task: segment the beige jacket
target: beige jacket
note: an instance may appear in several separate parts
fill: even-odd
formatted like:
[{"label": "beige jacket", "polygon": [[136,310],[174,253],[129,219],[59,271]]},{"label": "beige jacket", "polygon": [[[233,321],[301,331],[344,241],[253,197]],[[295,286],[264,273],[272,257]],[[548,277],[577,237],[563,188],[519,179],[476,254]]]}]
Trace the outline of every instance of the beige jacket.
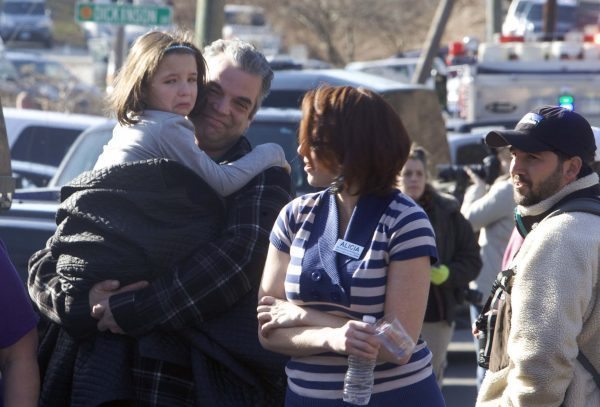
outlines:
[{"label": "beige jacket", "polygon": [[[549,218],[539,223],[527,236],[520,251],[513,261],[516,271],[512,293],[512,306],[511,329],[508,340],[509,367],[497,372],[487,372],[479,393],[477,403],[478,407],[499,406],[560,406],[563,401],[565,406],[571,407],[600,406],[600,392],[590,374],[576,359],[579,348],[586,355],[596,369],[600,371],[600,300],[598,296],[598,273],[600,250],[600,217],[590,213],[570,212]],[[555,195],[533,206],[517,208],[524,217],[544,213],[563,197],[577,190],[589,187],[598,182],[598,176],[594,173],[569,185]]]}]

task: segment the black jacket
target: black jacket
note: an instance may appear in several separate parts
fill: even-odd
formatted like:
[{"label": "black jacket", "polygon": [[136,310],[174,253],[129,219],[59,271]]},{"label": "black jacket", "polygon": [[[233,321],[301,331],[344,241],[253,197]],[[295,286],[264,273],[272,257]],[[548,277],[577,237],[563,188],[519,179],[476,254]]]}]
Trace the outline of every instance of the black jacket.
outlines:
[{"label": "black jacket", "polygon": [[[249,293],[227,312],[227,320],[206,321],[198,327],[186,327],[177,331],[155,331],[135,337],[105,333],[87,336],[79,324],[70,325],[68,329],[43,317],[41,327],[39,358],[44,383],[40,405],[95,406],[111,400],[127,400],[135,398],[131,375],[131,356],[136,352],[160,360],[192,369],[198,400],[217,400],[216,389],[224,391],[222,378],[228,378],[232,393],[242,393],[254,405],[268,405],[264,379],[282,375],[285,357],[265,351],[256,340],[248,340],[248,335],[256,336],[256,290]],[[125,237],[130,234],[134,237],[128,248],[114,247],[109,239],[98,247],[109,252],[114,249],[125,254],[131,252],[134,262],[147,257],[151,263],[153,257],[164,266],[181,262],[202,240],[211,237],[213,225],[219,223],[222,210],[217,202],[203,193],[211,193],[192,177],[188,177],[177,165],[165,164],[165,160],[123,165],[121,175],[107,184],[103,176],[80,180],[64,190],[65,196],[76,196],[97,185],[101,202],[91,200],[82,205],[82,199],[75,199],[74,205],[63,205],[64,213],[59,214],[59,221],[76,216],[86,206],[84,218],[95,236],[115,238],[114,230]],[[153,196],[159,201],[164,198],[164,208],[187,206],[187,212],[172,214],[154,211],[154,216],[168,222],[171,215],[175,216],[177,228],[166,241],[172,244],[160,245],[164,240],[163,230],[144,217],[133,219],[141,214],[129,209],[142,207],[160,207],[160,202],[149,203],[147,193],[138,193],[142,185],[164,192]],[[30,270],[35,275],[49,273],[35,271],[39,269],[57,270],[57,259],[49,247],[35,254],[30,261]],[[53,243],[54,254],[72,256],[78,249],[76,242],[85,240],[87,234],[75,233],[70,240],[63,231],[56,232],[61,243]],[[195,211],[194,202],[203,205],[194,198],[195,192],[209,200],[206,208]],[[112,190],[122,201],[103,201],[101,190]],[[116,259],[89,259],[90,246],[86,245],[88,261],[110,264]],[[142,278],[144,269],[127,270],[133,280]],[[108,202],[113,210],[103,212],[108,218],[93,219],[89,216],[101,213]],[[130,183],[131,189],[127,194],[120,196],[118,185]],[[86,270],[83,266],[80,270],[70,270],[72,278],[82,278]],[[193,213],[201,215],[186,222],[181,218]],[[115,203],[136,201],[135,205],[120,207]],[[75,219],[75,230],[83,231],[84,225]],[[145,235],[153,228],[160,239]],[[138,245],[151,253],[145,254],[135,249]],[[104,274],[99,276],[91,274],[92,279],[104,279]],[[209,210],[214,210],[213,219],[206,216]],[[185,236],[197,236],[187,241],[180,241]],[[139,229],[130,230],[129,226],[137,223]],[[139,177],[131,176],[139,168]],[[277,382],[278,390],[286,384]],[[86,331],[94,332],[95,325]]]},{"label": "black jacket", "polygon": [[460,205],[456,199],[449,195],[439,193],[427,184],[425,192],[418,203],[424,208],[434,228],[438,253],[438,265],[444,264],[449,268],[450,272],[448,280],[438,286],[431,283],[425,318],[425,322],[435,322],[445,320],[450,323],[455,320],[456,306],[464,301],[464,292],[468,287],[468,283],[477,277],[480,271],[482,264],[477,240],[471,225],[460,212]]},{"label": "black jacket", "polygon": [[[177,162],[164,159],[147,160],[121,164],[99,170],[85,172],[61,189],[61,203],[57,211],[56,221],[58,227],[48,244],[53,257],[57,259],[56,272],[60,277],[63,291],[77,302],[88,302],[88,292],[95,283],[111,279],[119,280],[122,286],[141,280],[152,281],[162,273],[169,272],[194,252],[196,248],[218,236],[223,222],[225,209],[222,199],[196,174]],[[65,328],[75,337],[94,330],[90,323],[87,307],[74,307],[64,313],[70,317],[62,321]]]}]

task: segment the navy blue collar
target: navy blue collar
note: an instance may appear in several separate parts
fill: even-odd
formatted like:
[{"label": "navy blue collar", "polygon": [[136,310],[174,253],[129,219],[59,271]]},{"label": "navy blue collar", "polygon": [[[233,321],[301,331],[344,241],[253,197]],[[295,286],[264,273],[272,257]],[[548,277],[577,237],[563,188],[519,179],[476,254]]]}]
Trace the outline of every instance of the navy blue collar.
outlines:
[{"label": "navy blue collar", "polygon": [[332,285],[338,287],[340,294],[340,303],[349,304],[350,299],[351,273],[341,272],[352,262],[359,264],[369,249],[375,231],[382,215],[394,197],[393,193],[386,197],[379,197],[370,195],[361,197],[354,209],[346,231],[342,240],[364,247],[358,259],[333,251],[339,236],[339,222],[337,205],[335,196],[324,190],[315,214],[314,225],[307,243],[304,257],[302,261],[302,268],[312,273],[317,270],[321,270]]}]

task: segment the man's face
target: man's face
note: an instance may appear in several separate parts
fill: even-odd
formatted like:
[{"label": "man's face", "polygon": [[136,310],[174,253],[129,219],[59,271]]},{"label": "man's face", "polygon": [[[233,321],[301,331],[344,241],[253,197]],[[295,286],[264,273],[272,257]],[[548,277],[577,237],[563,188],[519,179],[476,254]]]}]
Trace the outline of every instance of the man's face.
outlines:
[{"label": "man's face", "polygon": [[548,151],[536,153],[529,153],[515,149],[511,149],[512,155],[512,159],[510,167],[510,172],[513,184],[514,198],[517,204],[525,206],[530,206],[536,204],[553,195],[565,186],[571,180],[569,164],[571,159],[564,162],[560,162],[559,158],[555,153]]},{"label": "man's face", "polygon": [[253,111],[259,98],[262,82],[262,77],[255,75],[249,74],[234,66],[226,56],[221,55],[207,60],[208,69],[207,102],[206,106],[198,117],[191,118],[196,128],[196,137],[198,146],[213,158],[219,158],[236,143],[250,125]]}]

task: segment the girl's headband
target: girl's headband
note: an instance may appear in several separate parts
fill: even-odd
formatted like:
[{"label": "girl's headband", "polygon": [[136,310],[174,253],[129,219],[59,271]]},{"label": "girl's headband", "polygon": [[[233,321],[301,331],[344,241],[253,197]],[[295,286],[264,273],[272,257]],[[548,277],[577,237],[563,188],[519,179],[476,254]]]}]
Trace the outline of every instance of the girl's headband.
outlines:
[{"label": "girl's headband", "polygon": [[165,52],[168,52],[174,50],[179,50],[177,49],[183,50],[187,50],[193,53],[196,53],[196,50],[192,47],[188,45],[179,43],[176,43],[169,46],[165,49]]}]

